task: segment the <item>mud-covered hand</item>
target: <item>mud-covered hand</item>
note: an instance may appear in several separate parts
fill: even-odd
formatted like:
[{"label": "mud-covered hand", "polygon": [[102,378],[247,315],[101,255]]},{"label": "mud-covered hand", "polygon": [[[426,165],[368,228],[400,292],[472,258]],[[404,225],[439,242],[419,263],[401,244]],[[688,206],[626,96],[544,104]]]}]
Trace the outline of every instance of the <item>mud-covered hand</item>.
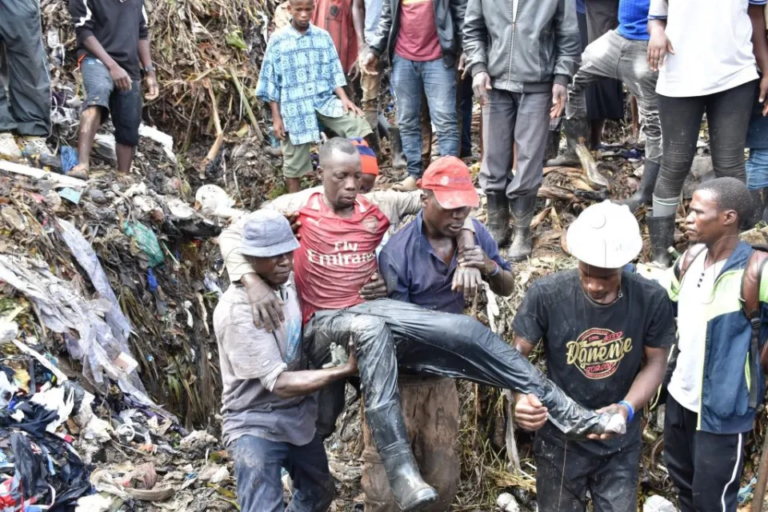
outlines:
[{"label": "mud-covered hand", "polygon": [[482,274],[479,269],[469,266],[457,266],[454,272],[454,276],[452,282],[451,290],[461,292],[467,301],[472,300],[477,294],[479,290],[483,285]]},{"label": "mud-covered hand", "polygon": [[293,233],[296,238],[299,239],[301,238],[298,231],[302,224],[299,220],[299,212],[291,212],[284,215],[289,222]]},{"label": "mud-covered hand", "polygon": [[[629,416],[629,412],[627,408],[618,404],[613,404],[595,411],[599,414],[616,415],[621,415],[626,423]],[[588,439],[595,440],[608,440],[617,437],[618,433],[605,433],[601,434],[591,434],[587,436]]]},{"label": "mud-covered hand", "polygon": [[495,267],[492,261],[478,245],[473,247],[464,249],[458,256],[458,264],[462,267],[469,267],[478,269],[483,274],[487,274],[492,273]]},{"label": "mud-covered hand", "polygon": [[344,98],[342,101],[342,106],[345,113],[350,112],[357,116],[364,117],[364,113],[353,101],[348,98]]},{"label": "mud-covered hand", "polygon": [[[339,345],[335,343],[330,343],[329,350],[331,358],[330,362],[323,365],[324,370],[327,368],[340,367],[348,364],[349,360],[349,356],[343,345]],[[350,342],[350,350],[354,349]],[[356,358],[354,363],[356,367]],[[354,354],[351,351],[350,354]]]},{"label": "mud-covered hand", "polygon": [[516,394],[515,417],[515,422],[523,429],[529,431],[536,431],[543,427],[547,420],[548,409],[544,406],[536,396],[532,394],[527,395],[523,394]]},{"label": "mud-covered hand", "polygon": [[379,60],[373,52],[369,51],[368,52],[363,59],[362,64],[364,70],[367,74],[375,76],[379,74],[378,70]]},{"label": "mud-covered hand", "polygon": [[552,89],[552,106],[550,112],[550,118],[555,119],[561,117],[567,101],[567,89],[565,85],[554,83]]},{"label": "mud-covered hand", "polygon": [[370,279],[360,290],[360,296],[366,301],[386,298],[388,295],[386,283],[379,273],[375,272]]},{"label": "mud-covered hand", "polygon": [[280,327],[285,320],[283,309],[284,304],[271,287],[253,274],[247,274],[240,279],[244,285],[252,311],[254,324],[258,328],[264,328],[268,333]]},{"label": "mud-covered hand", "polygon": [[154,72],[148,74],[145,78],[145,84],[147,88],[147,92],[145,96],[145,100],[150,101],[157,99],[159,95],[159,86]]},{"label": "mud-covered hand", "polygon": [[489,90],[492,90],[491,79],[487,72],[479,72],[474,76],[472,85],[474,94],[482,106],[484,106],[487,100]]},{"label": "mud-covered hand", "polygon": [[347,361],[346,366],[347,371],[350,376],[358,374],[358,368],[356,356],[356,350],[353,341],[350,341],[348,347],[348,357]]}]

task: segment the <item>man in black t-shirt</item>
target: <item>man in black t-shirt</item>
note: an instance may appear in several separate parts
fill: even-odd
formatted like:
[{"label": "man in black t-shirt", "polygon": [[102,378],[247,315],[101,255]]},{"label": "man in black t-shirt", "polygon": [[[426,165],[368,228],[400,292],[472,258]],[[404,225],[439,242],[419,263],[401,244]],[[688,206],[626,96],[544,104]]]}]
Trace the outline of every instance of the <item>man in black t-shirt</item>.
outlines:
[{"label": "man in black t-shirt", "polygon": [[579,261],[578,269],[563,271],[538,280],[528,291],[513,323],[516,348],[527,356],[539,340],[543,341],[549,378],[583,407],[620,411],[628,420],[627,435],[615,438],[591,436],[589,441],[567,441],[547,420],[547,411],[534,395],[516,395],[516,422],[526,430],[537,431],[534,444],[537,472],[538,507],[545,512],[582,512],[586,510],[588,490],[597,512],[636,512],[642,410],[661,384],[666,368],[668,349],[675,341],[675,324],[672,304],[663,288],[656,283],[621,269],[638,255],[642,246],[638,223],[627,207],[606,202],[586,209],[568,230],[567,248]]},{"label": "man in black t-shirt", "polygon": [[69,0],[69,11],[72,17],[77,37],[77,54],[86,95],[80,121],[78,148],[79,162],[67,175],[87,180],[89,170],[90,154],[96,134],[102,123],[111,116],[114,128],[118,172],[128,174],[138,141],[142,111],[141,80],[144,76],[147,89],[146,100],[155,100],[160,93],[151,57],[147,16],[142,0]]}]

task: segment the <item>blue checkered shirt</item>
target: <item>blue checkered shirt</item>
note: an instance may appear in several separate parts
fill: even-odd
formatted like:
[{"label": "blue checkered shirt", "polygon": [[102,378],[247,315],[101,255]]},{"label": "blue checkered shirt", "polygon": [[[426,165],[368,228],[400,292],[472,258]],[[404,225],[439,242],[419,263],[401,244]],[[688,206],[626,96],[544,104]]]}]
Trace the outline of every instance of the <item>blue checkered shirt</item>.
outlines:
[{"label": "blue checkered shirt", "polygon": [[274,33],[270,39],[264,59],[256,91],[256,95],[265,102],[279,102],[282,119],[291,142],[295,145],[318,141],[321,137],[316,112],[328,117],[337,118],[344,115],[342,103],[334,93],[334,89],[346,85],[345,75],[332,40],[328,32],[313,25],[303,34],[296,30],[291,24]]}]

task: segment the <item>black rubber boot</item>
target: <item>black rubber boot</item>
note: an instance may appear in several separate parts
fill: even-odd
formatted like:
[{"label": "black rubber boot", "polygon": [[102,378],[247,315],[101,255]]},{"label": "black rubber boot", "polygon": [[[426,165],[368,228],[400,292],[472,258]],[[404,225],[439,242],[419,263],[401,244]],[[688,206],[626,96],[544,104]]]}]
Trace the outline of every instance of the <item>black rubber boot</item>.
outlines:
[{"label": "black rubber boot", "polygon": [[389,131],[389,137],[391,152],[393,169],[398,170],[404,170],[407,168],[407,164],[403,150],[399,127],[390,126]]},{"label": "black rubber boot", "polygon": [[558,157],[547,161],[546,167],[571,166],[580,166],[581,164],[575,149],[579,143],[586,144],[590,131],[587,119],[581,119],[574,118],[565,120],[563,131],[566,137],[567,147],[566,152]]},{"label": "black rubber boot", "polygon": [[415,459],[411,449],[398,400],[388,402],[379,408],[366,410],[366,419],[389,481],[392,492],[399,507],[406,512],[422,510],[437,500],[438,496],[437,492],[422,479]]},{"label": "black rubber boot", "polygon": [[492,237],[500,248],[509,241],[509,202],[505,191],[486,192],[487,202],[487,228]]},{"label": "black rubber boot", "polygon": [[652,201],[652,195],[659,172],[660,168],[660,163],[646,161],[643,174],[639,188],[630,198],[617,202],[621,204],[627,205],[633,214],[640,206],[648,204]]},{"label": "black rubber boot", "polygon": [[750,228],[756,226],[761,221],[768,223],[768,189],[763,188],[754,190],[750,189],[750,193],[752,197],[753,205],[753,216]]},{"label": "black rubber boot", "polygon": [[366,136],[364,140],[373,151],[376,156],[377,162],[380,166],[383,163],[380,144],[380,139],[378,134],[375,130],[374,132]]},{"label": "black rubber boot", "polygon": [[519,197],[513,200],[511,206],[513,220],[515,225],[514,230],[514,238],[507,254],[507,258],[512,261],[520,261],[526,259],[532,253],[532,235],[530,226],[534,213],[536,198],[536,194],[532,194],[524,197]]},{"label": "black rubber boot", "polygon": [[668,216],[660,217],[646,216],[647,223],[650,237],[652,252],[652,262],[668,267],[673,263],[672,256],[669,252],[669,248],[674,246],[675,214]]}]

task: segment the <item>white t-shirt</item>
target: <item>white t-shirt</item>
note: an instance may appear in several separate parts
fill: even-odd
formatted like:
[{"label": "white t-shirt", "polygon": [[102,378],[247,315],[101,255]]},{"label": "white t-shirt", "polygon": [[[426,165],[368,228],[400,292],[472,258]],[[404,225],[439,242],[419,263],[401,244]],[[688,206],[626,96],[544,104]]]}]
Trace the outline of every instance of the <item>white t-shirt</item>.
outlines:
[{"label": "white t-shirt", "polygon": [[756,62],[751,42],[752,26],[747,10],[749,5],[766,5],[766,0],[664,0],[651,0],[649,19],[667,19],[666,34],[676,54],[667,54],[664,65],[660,68],[656,91],[661,95],[673,97],[688,97],[708,95],[731,89],[758,78]]},{"label": "white t-shirt", "polygon": [[686,271],[678,299],[678,343],[679,353],[676,366],[668,390],[678,403],[690,411],[699,413],[707,325],[706,310],[708,304],[714,300],[713,294],[715,282],[726,261],[722,260],[705,269],[704,264],[707,252],[705,249],[695,258]]}]

